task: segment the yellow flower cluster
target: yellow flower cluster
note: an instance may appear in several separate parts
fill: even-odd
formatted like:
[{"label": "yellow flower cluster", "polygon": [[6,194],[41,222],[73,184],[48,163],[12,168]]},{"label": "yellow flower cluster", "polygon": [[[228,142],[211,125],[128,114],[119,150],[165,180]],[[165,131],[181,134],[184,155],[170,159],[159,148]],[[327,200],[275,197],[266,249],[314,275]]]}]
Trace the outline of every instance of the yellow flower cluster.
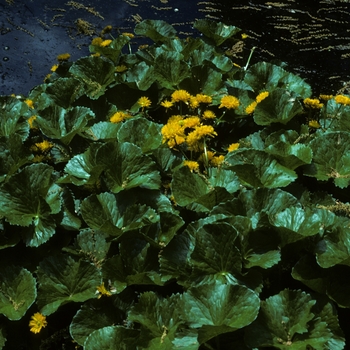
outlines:
[{"label": "yellow flower cluster", "polygon": [[107,290],[104,285],[104,283],[103,283],[99,286],[97,286],[97,292],[99,293],[98,298],[99,300],[103,295],[106,296],[110,296],[113,294]]},{"label": "yellow flower cluster", "polygon": [[328,95],[320,94],[319,98],[326,101],[331,100],[333,97],[333,95]]},{"label": "yellow flower cluster", "polygon": [[33,109],[34,108],[34,104],[32,100],[28,99],[27,99],[24,101],[28,106],[29,107]]},{"label": "yellow flower cluster", "polygon": [[54,145],[54,144],[46,140],[43,141],[39,143],[35,143],[36,148],[42,152],[46,152],[50,150]]},{"label": "yellow flower cluster", "polygon": [[111,123],[119,123],[133,116],[131,116],[131,115],[122,111],[117,111],[119,112],[114,113],[109,119]]},{"label": "yellow flower cluster", "polygon": [[47,325],[46,317],[40,313],[38,312],[32,316],[30,321],[29,324],[30,330],[31,332],[36,334],[40,332],[43,327],[44,329]]},{"label": "yellow flower cluster", "polygon": [[238,149],[239,147],[239,143],[233,143],[231,144],[230,144],[228,148],[227,147],[228,152],[232,152]]},{"label": "yellow flower cluster", "polygon": [[245,108],[245,112],[248,114],[252,114],[253,113],[255,109],[258,104],[269,96],[269,92],[268,91],[264,91],[260,93],[259,93],[256,97],[255,101],[254,101]]},{"label": "yellow flower cluster", "polygon": [[339,104],[346,105],[350,105],[350,98],[346,96],[342,95],[338,95],[334,97],[335,102]]},{"label": "yellow flower cluster", "polygon": [[191,171],[191,172],[196,171],[200,170],[199,169],[199,163],[195,161],[185,160],[183,163],[183,165],[188,167]]},{"label": "yellow flower cluster", "polygon": [[32,116],[27,120],[30,127],[30,129],[34,129],[35,128],[33,124],[34,120],[38,117],[35,115]]},{"label": "yellow flower cluster", "polygon": [[319,102],[321,101],[318,99],[313,99],[307,98],[303,100],[304,103],[306,107],[317,109],[321,109],[323,106],[323,104]]},{"label": "yellow flower cluster", "polygon": [[317,120],[310,120],[308,124],[309,126],[309,127],[317,129],[321,127],[321,126]]},{"label": "yellow flower cluster", "polygon": [[238,108],[240,103],[238,99],[236,97],[229,95],[225,95],[227,96],[223,96],[221,99],[219,108],[223,108],[224,107],[228,109],[236,109]]},{"label": "yellow flower cluster", "polygon": [[109,40],[104,40],[100,37],[97,37],[92,40],[91,44],[95,46],[106,47],[110,45],[112,41],[113,40],[107,39]]},{"label": "yellow flower cluster", "polygon": [[140,98],[139,99],[137,102],[142,108],[143,109],[149,107],[150,107],[151,103],[150,99],[147,97],[144,96]]}]

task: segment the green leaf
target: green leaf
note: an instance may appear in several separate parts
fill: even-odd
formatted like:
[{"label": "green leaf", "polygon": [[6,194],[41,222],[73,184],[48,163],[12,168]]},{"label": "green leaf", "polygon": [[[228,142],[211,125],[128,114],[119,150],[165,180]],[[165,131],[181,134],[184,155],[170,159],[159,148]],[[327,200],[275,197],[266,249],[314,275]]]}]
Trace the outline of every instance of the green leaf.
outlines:
[{"label": "green leaf", "polygon": [[28,107],[26,103],[17,99],[18,98],[12,97],[0,96],[1,117],[0,120],[0,136],[9,136],[15,133],[19,134],[23,141],[28,137],[29,133],[29,125],[27,120],[31,115],[35,113],[32,109]]},{"label": "green leaf", "polygon": [[125,189],[129,189],[140,186],[145,188],[154,189],[159,189],[161,182],[160,175],[156,168],[156,164],[148,157],[142,154],[141,149],[135,145],[127,142],[121,144],[114,141],[103,144],[92,144],[88,150],[83,154],[78,155],[72,158],[66,165],[65,172],[68,176],[61,178],[59,182],[71,182],[76,185],[93,184],[98,180],[103,170],[104,172],[104,179],[111,191],[117,193]]},{"label": "green leaf", "polygon": [[301,291],[294,291],[286,289],[275,295],[261,302],[261,307],[258,318],[247,329],[245,338],[248,345],[252,347],[275,347],[281,349],[305,349],[308,345],[316,349],[322,349],[331,338],[331,333],[327,327],[327,324],[314,314],[312,309],[316,302],[309,294]]},{"label": "green leaf", "polygon": [[82,302],[96,297],[97,288],[102,282],[100,271],[93,265],[82,260],[76,261],[71,257],[67,255],[58,255],[45,258],[39,265],[37,271],[39,287],[37,302],[41,313],[48,315],[52,314],[62,305],[71,302]]},{"label": "green leaf", "polygon": [[148,90],[155,81],[156,79],[154,72],[154,66],[150,66],[145,62],[143,61],[139,63],[132,66],[132,68],[127,71],[126,76],[126,81],[129,83],[135,83],[136,86],[139,90],[144,91]]},{"label": "green leaf", "polygon": [[98,231],[97,232],[89,229],[84,229],[77,236],[73,246],[74,250],[67,248],[62,248],[66,251],[79,253],[78,254],[82,257],[94,264],[98,268],[100,268],[104,261],[108,252],[111,243],[107,243],[104,234]]},{"label": "green leaf", "polygon": [[281,88],[277,88],[270,93],[268,97],[258,104],[254,111],[254,120],[256,124],[261,125],[269,125],[273,123],[279,123],[286,124],[295,116],[303,111],[302,104],[296,99],[297,95],[294,91],[290,92],[285,90]]},{"label": "green leaf", "polygon": [[243,149],[233,152],[229,152],[225,158],[226,162],[230,163],[229,169],[233,170],[243,184],[253,187],[261,187],[270,188],[285,187],[295,180],[298,177],[294,171],[283,166],[272,156],[260,150]]},{"label": "green leaf", "polygon": [[2,268],[0,272],[0,313],[2,314],[10,320],[17,320],[21,319],[29,308],[34,302],[37,296],[36,285],[36,280],[28,270],[20,267],[10,266],[6,266],[6,268]]},{"label": "green leaf", "polygon": [[169,24],[162,20],[144,20],[136,25],[134,29],[135,34],[138,35],[146,36],[150,38],[155,42],[166,42],[170,39],[175,38],[176,34],[176,30]]},{"label": "green leaf", "polygon": [[24,145],[21,136],[16,133],[6,137],[0,137],[0,182],[4,181],[8,177],[15,173],[21,167],[25,164],[29,162],[33,157],[27,146]]},{"label": "green leaf", "polygon": [[76,107],[68,109],[67,110],[56,105],[50,105],[50,106],[41,111],[39,116],[36,118],[36,122],[45,136],[52,139],[59,139],[65,144],[69,144],[75,135],[84,131],[89,120],[94,118],[94,114],[88,107]]},{"label": "green leaf", "polygon": [[4,216],[11,225],[30,226],[27,230],[26,237],[26,244],[30,246],[38,246],[44,243],[55,234],[55,222],[54,217],[50,214],[56,214],[60,209],[61,202],[60,199],[60,188],[54,184],[56,177],[52,167],[44,164],[33,164],[25,168],[20,172],[14,175],[5,183],[0,187],[0,216]]},{"label": "green leaf", "polygon": [[155,60],[154,66],[155,68],[154,73],[157,80],[163,88],[174,89],[186,78],[190,76],[190,69],[188,64],[183,59],[183,54],[176,52],[170,52],[164,51],[159,53]]},{"label": "green leaf", "polygon": [[267,90],[271,93],[277,87],[283,90],[287,90],[294,93],[296,97],[297,96],[304,98],[311,96],[311,89],[310,85],[306,83],[303,79],[296,75],[288,72],[282,68],[273,64],[265,62],[260,62],[253,65],[248,69],[244,78],[244,82],[251,86],[255,92],[259,92],[263,90]]},{"label": "green leaf", "polygon": [[73,77],[67,78],[59,78],[47,85],[45,91],[40,95],[36,101],[38,110],[42,110],[50,105],[55,104],[63,108],[67,109],[72,106],[73,102],[84,94],[83,84],[77,79]]},{"label": "green leaf", "polygon": [[124,122],[118,132],[118,138],[119,142],[129,142],[134,144],[141,148],[142,152],[145,153],[158,148],[162,143],[162,138],[161,131],[162,125],[153,122],[148,120],[141,117],[142,118],[133,118]]},{"label": "green leaf", "polygon": [[266,138],[265,143],[265,152],[269,153],[279,159],[280,163],[288,168],[293,170],[302,165],[311,163],[313,154],[311,148],[304,144],[296,143],[295,145],[295,141],[301,136],[293,130],[283,131],[285,130],[281,130],[271,134]]},{"label": "green leaf", "polygon": [[128,42],[129,44],[130,38],[125,35],[121,35],[115,39],[113,39],[111,43],[108,46],[104,47],[97,45],[91,45],[90,44],[89,49],[91,53],[98,53],[104,56],[109,59],[115,63],[117,63],[118,60],[121,54],[122,49]]},{"label": "green leaf", "polygon": [[329,222],[326,228],[325,233],[322,240],[317,243],[316,250],[317,261],[320,266],[324,268],[328,268],[337,264],[341,264],[345,260],[349,259],[350,255],[350,243],[349,239],[350,231],[350,219],[343,217],[335,217],[334,222]]},{"label": "green leaf", "polygon": [[158,344],[158,347],[151,347],[154,349],[160,348],[161,344],[165,341],[174,340],[176,331],[182,322],[180,315],[179,298],[180,298],[179,294],[173,295],[169,297],[165,298],[158,297],[154,292],[144,292],[140,297],[138,302],[131,310],[128,316],[128,320],[139,323],[141,326],[141,334],[144,333],[148,335],[153,341],[153,345]]},{"label": "green leaf", "polygon": [[140,238],[134,236],[132,240],[126,234],[123,238],[120,244],[120,254],[123,262],[127,285],[139,285],[143,284],[150,285],[154,284],[157,285],[164,285],[164,282],[168,279],[163,279],[159,272],[159,266],[158,259],[159,247],[152,245],[144,239]]},{"label": "green leaf", "polygon": [[217,168],[210,168],[210,176],[208,180],[213,187],[220,187],[224,188],[231,194],[237,192],[241,187],[239,180],[237,176],[232,170],[224,169],[221,167]]},{"label": "green leaf", "polygon": [[183,158],[179,153],[172,150],[173,149],[159,147],[152,152],[152,158],[154,158],[155,159],[157,164],[163,172],[168,172],[183,163]]},{"label": "green leaf", "polygon": [[103,164],[105,169],[104,174],[106,183],[112,192],[117,193],[123,190],[130,189],[136,187],[141,187],[151,189],[159,189],[161,184],[160,176],[155,163],[147,156],[142,154],[141,149],[132,143],[126,142],[122,143],[110,142],[102,146],[97,152],[96,156],[99,161],[99,164]]},{"label": "green leaf", "polygon": [[113,297],[108,297],[102,304],[101,300],[90,300],[83,304],[80,309],[73,318],[69,328],[72,337],[79,345],[83,346],[86,339],[93,331],[109,326],[112,324],[121,324],[126,317],[125,312],[122,310],[114,306],[112,300]]},{"label": "green leaf", "polygon": [[235,244],[235,241],[238,236],[237,230],[232,226],[223,222],[221,223],[213,223],[202,226],[195,232],[195,247],[191,255],[191,263],[193,267],[193,272],[194,276],[208,277],[208,275],[220,275],[224,276],[228,274],[235,275],[241,273],[242,263],[241,255]]},{"label": "green leaf", "polygon": [[321,134],[313,140],[309,144],[313,152],[313,160],[311,165],[305,168],[305,175],[316,177],[318,180],[325,181],[329,179],[333,179],[334,183],[337,187],[344,188],[348,186],[350,181],[350,133],[341,131],[339,132],[332,132]]},{"label": "green leaf", "polygon": [[78,79],[84,84],[84,88],[86,95],[92,99],[97,99],[104,94],[108,85],[114,81],[115,68],[112,63],[100,57],[92,56],[88,57],[84,57],[78,60],[70,67],[69,71],[72,75]]},{"label": "green leaf", "polygon": [[308,256],[303,256],[297,263],[293,268],[292,273],[292,277],[297,280],[300,281],[313,290],[321,294],[325,294],[327,287],[327,270],[321,268],[317,263],[315,258]]},{"label": "green leaf", "polygon": [[206,179],[202,176],[198,174],[192,173],[188,167],[182,167],[173,172],[172,189],[175,200],[177,204],[181,206],[185,206],[196,201],[210,191]]},{"label": "green leaf", "polygon": [[223,23],[204,19],[199,19],[194,24],[194,28],[200,31],[207,37],[213,40],[216,46],[220,45],[226,40],[241,30],[234,26],[230,26]]},{"label": "green leaf", "polygon": [[233,285],[228,283],[224,283],[218,280],[213,283],[191,288],[181,296],[181,300],[180,309],[183,317],[187,322],[190,328],[200,329],[198,339],[201,344],[220,334],[231,332],[244,327],[248,325],[255,320],[259,311],[260,301],[258,295],[247,287],[239,285]]},{"label": "green leaf", "polygon": [[112,139],[116,139],[120,127],[124,124],[120,123],[102,122],[98,122],[85,131],[85,135],[83,136],[89,135],[95,141],[99,140]]},{"label": "green leaf", "polygon": [[136,350],[136,338],[139,333],[137,330],[130,329],[120,326],[109,326],[97,330],[91,333],[87,338],[84,344],[84,350],[108,350],[112,349],[117,350],[126,350],[124,349]]},{"label": "green leaf", "polygon": [[146,205],[135,204],[126,208],[123,208],[123,203],[120,203],[116,198],[114,194],[106,192],[98,195],[92,195],[83,200],[81,204],[81,213],[84,220],[92,229],[99,230],[114,236],[119,236],[125,232],[137,229],[159,221],[159,217],[155,211]]},{"label": "green leaf", "polygon": [[257,266],[266,269],[271,267],[278,263],[281,259],[281,253],[279,247],[279,240],[276,234],[269,229],[268,230],[260,229],[261,230],[250,231],[244,238],[242,244],[244,266],[246,268],[251,268]]}]

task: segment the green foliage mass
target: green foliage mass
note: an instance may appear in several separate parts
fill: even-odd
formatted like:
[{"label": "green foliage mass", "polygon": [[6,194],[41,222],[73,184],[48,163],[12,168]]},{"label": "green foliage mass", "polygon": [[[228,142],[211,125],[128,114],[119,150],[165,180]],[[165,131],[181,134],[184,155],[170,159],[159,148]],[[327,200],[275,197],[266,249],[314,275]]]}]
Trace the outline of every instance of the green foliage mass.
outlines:
[{"label": "green foliage mass", "polygon": [[284,66],[263,62],[240,68],[225,54],[225,46],[239,42],[238,28],[206,20],[197,21],[194,27],[204,35],[200,38],[179,39],[174,28],[163,21],[146,20],[136,26],[135,33],[153,40],[153,44],[132,52],[129,36],[124,34],[110,40],[94,39],[90,47],[92,55],[73,62],[63,61],[45,83],[34,88],[27,97],[0,95],[0,348],[13,349],[171,349],[344,349],[346,329],[336,312],[350,309],[350,207],[346,190],[350,183],[350,98],[342,95],[313,98],[311,87],[299,77],[287,71]]}]

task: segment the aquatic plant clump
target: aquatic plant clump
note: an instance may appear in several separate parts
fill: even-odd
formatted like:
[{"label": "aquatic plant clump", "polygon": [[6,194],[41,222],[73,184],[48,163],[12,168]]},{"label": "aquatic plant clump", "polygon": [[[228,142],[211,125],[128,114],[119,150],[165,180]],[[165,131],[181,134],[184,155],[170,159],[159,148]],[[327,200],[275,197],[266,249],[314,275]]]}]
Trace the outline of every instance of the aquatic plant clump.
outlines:
[{"label": "aquatic plant clump", "polygon": [[346,190],[350,183],[350,97],[342,94],[314,96],[310,85],[281,66],[266,62],[253,64],[233,61],[224,46],[242,40],[239,28],[207,20],[199,20],[194,24],[203,36],[180,39],[173,27],[161,20],[147,20],[135,25],[135,35],[147,37],[155,43],[132,52],[130,42],[135,37],[130,33],[115,35],[110,27],[90,44],[91,55],[71,63],[69,54],[61,54],[50,75],[27,96],[0,96],[0,247],[2,251],[0,274],[0,348],[18,347],[18,341],[43,348],[118,349],[256,349],[260,348],[295,349],[344,349],[347,330],[341,317],[350,307],[348,292],[350,287],[349,206]]}]

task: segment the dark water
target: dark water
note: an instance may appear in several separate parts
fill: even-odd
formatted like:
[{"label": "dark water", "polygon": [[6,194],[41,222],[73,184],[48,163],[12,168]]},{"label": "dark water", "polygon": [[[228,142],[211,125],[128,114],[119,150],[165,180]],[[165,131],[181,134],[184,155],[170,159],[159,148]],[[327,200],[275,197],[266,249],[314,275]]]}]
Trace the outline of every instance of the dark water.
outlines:
[{"label": "dark water", "polygon": [[187,0],[129,0],[83,1],[75,2],[66,0],[51,2],[40,0],[9,0],[0,2],[0,94],[27,94],[31,88],[43,82],[45,75],[49,73],[52,65],[56,63],[56,56],[69,51],[73,60],[89,54],[88,47],[92,37],[96,36],[105,25],[112,25],[114,30],[131,31],[138,20],[145,19],[162,19],[173,24],[180,34],[191,35],[196,34],[191,25],[196,18],[208,18],[240,27],[249,36],[244,41],[244,51],[237,57],[238,63],[244,63],[250,52],[251,47],[257,46],[252,59],[252,63],[263,60],[270,61],[274,60],[286,62],[290,70],[302,76],[311,84],[315,93],[333,93],[343,87],[350,79],[350,5],[347,1],[333,0],[316,0],[251,1],[223,0],[207,1]]}]

